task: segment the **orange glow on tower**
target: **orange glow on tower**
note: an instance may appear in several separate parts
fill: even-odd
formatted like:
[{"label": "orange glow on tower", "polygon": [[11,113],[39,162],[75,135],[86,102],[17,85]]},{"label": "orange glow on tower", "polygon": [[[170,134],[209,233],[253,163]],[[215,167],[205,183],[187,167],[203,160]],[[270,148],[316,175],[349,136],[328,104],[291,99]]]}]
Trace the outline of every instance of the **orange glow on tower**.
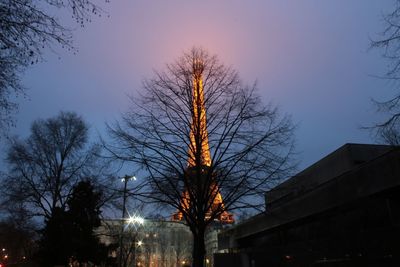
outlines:
[{"label": "orange glow on tower", "polygon": [[[188,168],[187,172],[190,173],[190,170],[197,166],[200,166],[209,169],[212,164],[211,155],[209,147],[207,126],[206,111],[204,99],[204,94],[202,74],[204,69],[204,65],[202,61],[196,58],[193,62],[193,83],[192,122],[190,132],[190,142],[188,154],[189,154],[188,163]],[[217,185],[212,180],[210,184],[209,194],[213,200],[213,202],[210,206],[210,210],[206,214],[206,219],[210,218],[213,211],[217,209],[221,209],[224,211],[218,216],[217,220],[223,223],[234,223],[233,215],[225,211],[223,200]],[[191,206],[189,192],[184,191],[181,200],[181,207],[186,210]],[[183,219],[183,213],[179,211],[173,214],[173,220],[179,221]]]},{"label": "orange glow on tower", "polygon": [[211,157],[209,148],[207,127],[206,118],[206,113],[204,101],[204,93],[203,86],[202,73],[204,68],[203,63],[199,60],[194,60],[193,67],[193,105],[192,122],[190,134],[190,142],[189,153],[188,166],[192,167],[196,166],[196,161],[195,163],[197,153],[199,153],[200,165],[210,167],[211,165]]}]

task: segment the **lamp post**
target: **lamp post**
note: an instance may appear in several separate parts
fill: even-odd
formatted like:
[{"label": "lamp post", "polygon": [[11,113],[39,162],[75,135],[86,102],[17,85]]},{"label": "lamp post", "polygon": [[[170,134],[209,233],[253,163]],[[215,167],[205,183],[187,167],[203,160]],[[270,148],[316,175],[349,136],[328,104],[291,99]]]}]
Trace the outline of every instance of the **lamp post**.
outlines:
[{"label": "lamp post", "polygon": [[[122,220],[120,234],[119,247],[120,245],[119,258],[119,266],[121,267],[125,267],[125,264],[123,264],[123,247],[124,227],[126,213],[126,209],[127,191],[127,187],[128,181],[132,180],[136,180],[136,178],[135,176],[131,176],[125,175],[121,180],[124,184],[123,190],[123,194],[122,213]],[[124,259],[124,263],[126,262]]]}]

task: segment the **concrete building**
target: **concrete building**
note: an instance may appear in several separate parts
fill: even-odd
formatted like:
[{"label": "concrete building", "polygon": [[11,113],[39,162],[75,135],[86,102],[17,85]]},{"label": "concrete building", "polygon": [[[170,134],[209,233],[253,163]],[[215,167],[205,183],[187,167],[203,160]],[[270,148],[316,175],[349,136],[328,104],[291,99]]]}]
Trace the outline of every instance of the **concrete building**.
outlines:
[{"label": "concrete building", "polygon": [[258,267],[263,266],[400,266],[400,148],[390,146],[351,144],[346,144],[308,168],[266,193],[266,211],[245,222],[220,233],[218,237],[220,253],[215,255],[215,267],[230,266]]}]

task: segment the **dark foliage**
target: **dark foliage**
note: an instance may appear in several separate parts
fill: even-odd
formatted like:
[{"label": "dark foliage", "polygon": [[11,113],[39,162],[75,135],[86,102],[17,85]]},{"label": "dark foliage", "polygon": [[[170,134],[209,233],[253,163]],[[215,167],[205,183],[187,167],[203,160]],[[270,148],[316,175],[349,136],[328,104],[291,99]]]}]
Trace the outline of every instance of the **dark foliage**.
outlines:
[{"label": "dark foliage", "polygon": [[[6,263],[11,266],[28,262],[31,262],[33,254],[36,252],[36,233],[32,229],[34,228],[21,227],[21,223],[17,221],[9,220],[5,220],[0,222],[0,256],[1,258],[0,262]],[[27,222],[23,223],[26,227]],[[6,254],[8,256],[5,258]]]},{"label": "dark foliage", "polygon": [[95,228],[100,227],[100,217],[101,193],[95,191],[93,185],[88,181],[82,181],[75,186],[71,197],[67,202],[68,210],[65,211],[59,208],[55,209],[51,217],[46,221],[46,225],[43,232],[43,237],[41,241],[40,258],[42,266],[67,265],[69,261],[74,260],[81,262],[91,262],[97,264],[107,261],[107,250],[105,246],[100,243],[94,232]]}]

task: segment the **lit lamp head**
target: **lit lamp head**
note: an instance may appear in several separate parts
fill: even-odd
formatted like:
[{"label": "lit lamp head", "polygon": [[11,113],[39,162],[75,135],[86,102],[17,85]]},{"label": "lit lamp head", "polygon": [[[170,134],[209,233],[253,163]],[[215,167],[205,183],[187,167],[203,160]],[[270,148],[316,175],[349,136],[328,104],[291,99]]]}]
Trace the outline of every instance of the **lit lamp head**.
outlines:
[{"label": "lit lamp head", "polygon": [[137,180],[136,176],[130,176],[126,175],[125,177],[121,178],[121,182],[124,182],[130,180],[136,181]]}]

